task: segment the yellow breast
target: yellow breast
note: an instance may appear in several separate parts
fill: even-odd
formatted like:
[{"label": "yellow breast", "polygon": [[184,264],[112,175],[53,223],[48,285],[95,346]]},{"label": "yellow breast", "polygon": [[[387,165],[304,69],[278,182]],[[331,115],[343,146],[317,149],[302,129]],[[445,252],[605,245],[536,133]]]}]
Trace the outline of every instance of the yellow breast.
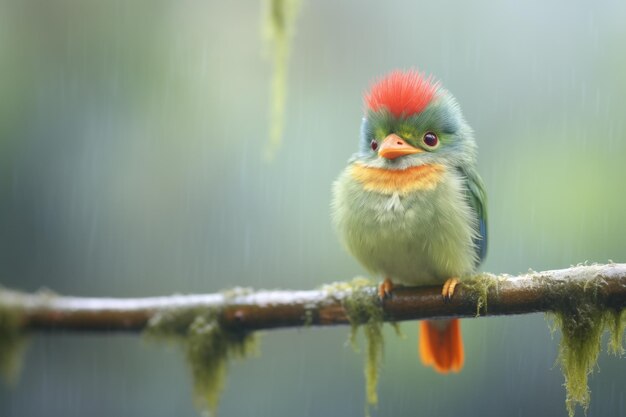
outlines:
[{"label": "yellow breast", "polygon": [[431,164],[416,166],[401,170],[395,170],[369,167],[359,164],[354,164],[351,169],[350,173],[353,179],[361,183],[365,190],[377,192],[384,194],[392,194],[397,193],[401,195],[405,195],[411,192],[419,190],[431,190],[435,188],[441,179],[445,169],[443,165],[437,164]]}]

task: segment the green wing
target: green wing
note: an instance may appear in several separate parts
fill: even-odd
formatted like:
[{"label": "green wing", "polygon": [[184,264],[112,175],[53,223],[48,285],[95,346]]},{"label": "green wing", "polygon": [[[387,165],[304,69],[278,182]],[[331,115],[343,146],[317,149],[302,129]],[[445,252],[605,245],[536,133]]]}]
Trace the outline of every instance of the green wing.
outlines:
[{"label": "green wing", "polygon": [[487,229],[487,198],[483,181],[477,172],[474,168],[458,168],[466,185],[466,194],[468,202],[478,217],[479,235],[474,241],[476,248],[478,259],[478,264],[482,263],[486,256],[487,250],[488,234]]}]

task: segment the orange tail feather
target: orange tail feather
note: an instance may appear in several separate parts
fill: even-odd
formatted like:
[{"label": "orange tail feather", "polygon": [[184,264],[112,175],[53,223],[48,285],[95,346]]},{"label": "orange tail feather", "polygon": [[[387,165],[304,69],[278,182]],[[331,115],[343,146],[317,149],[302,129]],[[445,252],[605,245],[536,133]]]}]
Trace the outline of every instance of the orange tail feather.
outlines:
[{"label": "orange tail feather", "polygon": [[459,319],[454,319],[450,320],[438,320],[434,321],[424,320],[420,322],[420,336],[419,347],[422,363],[427,366],[433,366],[436,371],[441,373],[456,372],[460,371],[463,366],[464,360],[464,353]]}]

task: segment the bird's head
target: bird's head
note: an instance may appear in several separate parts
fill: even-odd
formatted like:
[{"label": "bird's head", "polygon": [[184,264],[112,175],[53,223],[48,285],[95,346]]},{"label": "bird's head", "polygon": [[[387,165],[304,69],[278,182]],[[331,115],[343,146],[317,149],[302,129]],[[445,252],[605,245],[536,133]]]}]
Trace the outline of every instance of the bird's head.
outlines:
[{"label": "bird's head", "polygon": [[394,71],[376,81],[365,95],[365,113],[362,124],[360,150],[356,157],[358,161],[369,166],[390,169],[401,169],[424,164],[437,163],[455,166],[462,166],[474,160],[476,147],[472,131],[464,119],[457,103],[453,96],[431,77],[427,77],[415,70]]}]

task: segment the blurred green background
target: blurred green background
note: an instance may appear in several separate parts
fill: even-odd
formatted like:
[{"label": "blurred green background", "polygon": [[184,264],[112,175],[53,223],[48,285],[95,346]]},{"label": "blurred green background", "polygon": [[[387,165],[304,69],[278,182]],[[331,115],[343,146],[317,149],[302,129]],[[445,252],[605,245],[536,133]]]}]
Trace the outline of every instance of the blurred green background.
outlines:
[{"label": "blurred green background", "polygon": [[[46,287],[62,293],[96,296],[141,296],[214,291],[233,286],[306,289],[365,273],[338,243],[329,218],[330,186],[357,147],[363,93],[372,79],[394,68],[417,67],[436,76],[458,98],[480,146],[479,168],[489,193],[490,247],[484,271],[513,273],[563,267],[583,261],[625,261],[626,97],[626,3],[612,0],[588,3],[528,1],[522,2],[304,1],[292,43],[284,141],[272,163],[262,157],[268,141],[272,51],[261,37],[263,2],[255,1],[0,0],[0,283],[28,291]],[[563,377],[555,363],[558,335],[552,338],[542,314],[500,319],[463,320],[467,364],[461,375],[441,376],[421,366],[416,354],[416,323],[403,323],[404,340],[388,331],[376,416],[565,416]],[[128,335],[36,334],[31,340],[20,378],[12,387],[0,384],[0,416],[196,416],[189,374],[180,352]],[[365,399],[361,357],[346,344],[348,328],[271,331],[262,337],[261,356],[233,364],[219,410],[219,416],[363,416]],[[626,361],[603,354],[590,384],[592,395],[589,417],[626,415]]]}]

